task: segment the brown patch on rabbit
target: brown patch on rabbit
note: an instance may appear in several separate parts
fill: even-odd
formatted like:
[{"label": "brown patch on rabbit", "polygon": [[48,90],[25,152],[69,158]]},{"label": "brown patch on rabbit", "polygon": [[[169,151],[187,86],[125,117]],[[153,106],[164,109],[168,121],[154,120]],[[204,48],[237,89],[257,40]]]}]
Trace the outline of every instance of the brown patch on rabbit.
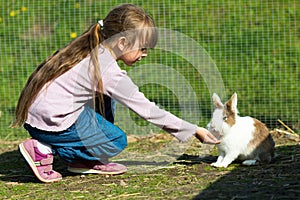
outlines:
[{"label": "brown patch on rabbit", "polygon": [[224,120],[231,128],[236,122],[236,117],[237,113],[235,111],[232,106],[232,100],[231,98],[228,102],[227,101],[225,105],[224,116]]},{"label": "brown patch on rabbit", "polygon": [[254,148],[258,146],[263,143],[264,140],[268,137],[269,133],[269,131],[267,127],[263,123],[256,119],[252,119],[254,120],[254,124],[255,130],[253,132],[253,137],[256,138],[249,142],[249,147],[253,147]]},{"label": "brown patch on rabbit", "polygon": [[[255,129],[253,133],[253,138],[254,138],[249,144],[249,148],[251,148],[255,149],[254,154],[256,154],[256,155],[261,162],[269,163],[272,159],[274,157],[275,147],[275,143],[271,135],[270,134],[269,130],[265,124],[254,118],[254,125]],[[267,151],[268,153],[266,154],[265,152]]]},{"label": "brown patch on rabbit", "polygon": [[225,120],[227,124],[231,127],[236,123],[236,118],[238,114],[237,107],[236,109],[237,100],[237,96],[235,92],[230,99],[224,104],[225,109],[224,110],[226,118],[226,121],[224,118],[224,122]]}]

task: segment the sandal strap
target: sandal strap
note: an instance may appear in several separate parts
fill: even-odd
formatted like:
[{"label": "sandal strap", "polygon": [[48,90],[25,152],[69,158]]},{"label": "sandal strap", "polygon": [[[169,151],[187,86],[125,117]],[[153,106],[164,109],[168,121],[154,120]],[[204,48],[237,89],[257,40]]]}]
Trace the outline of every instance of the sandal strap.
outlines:
[{"label": "sandal strap", "polygon": [[53,170],[52,165],[47,165],[49,166],[45,166],[43,169],[44,173],[52,172]]},{"label": "sandal strap", "polygon": [[35,164],[37,166],[42,166],[51,165],[53,162],[53,156],[50,156],[49,154],[48,158],[45,158],[39,161],[36,161]]}]

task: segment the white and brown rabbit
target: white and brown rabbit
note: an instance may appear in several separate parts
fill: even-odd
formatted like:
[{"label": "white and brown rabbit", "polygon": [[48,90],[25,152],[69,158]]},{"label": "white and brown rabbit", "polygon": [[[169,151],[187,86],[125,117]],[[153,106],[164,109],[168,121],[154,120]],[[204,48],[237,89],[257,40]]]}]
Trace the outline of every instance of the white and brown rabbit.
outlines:
[{"label": "white and brown rabbit", "polygon": [[235,160],[243,161],[242,164],[247,165],[255,165],[257,162],[268,163],[274,158],[275,144],[266,125],[258,120],[248,116],[246,117],[241,117],[238,115],[237,104],[237,95],[235,92],[230,99],[224,104],[221,102],[220,98],[217,94],[213,94],[212,98],[214,106],[214,110],[211,121],[207,126],[207,129],[218,138],[222,141],[217,146],[219,151],[219,155],[216,162],[210,164],[215,167],[223,167],[225,168]]}]

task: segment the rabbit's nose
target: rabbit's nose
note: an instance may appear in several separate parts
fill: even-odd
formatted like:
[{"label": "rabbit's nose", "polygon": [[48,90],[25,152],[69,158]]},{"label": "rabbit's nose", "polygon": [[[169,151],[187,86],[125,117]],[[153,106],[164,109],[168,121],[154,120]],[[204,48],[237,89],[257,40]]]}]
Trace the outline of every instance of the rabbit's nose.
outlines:
[{"label": "rabbit's nose", "polygon": [[210,128],[215,129],[216,128],[215,123],[211,122],[210,124]]}]

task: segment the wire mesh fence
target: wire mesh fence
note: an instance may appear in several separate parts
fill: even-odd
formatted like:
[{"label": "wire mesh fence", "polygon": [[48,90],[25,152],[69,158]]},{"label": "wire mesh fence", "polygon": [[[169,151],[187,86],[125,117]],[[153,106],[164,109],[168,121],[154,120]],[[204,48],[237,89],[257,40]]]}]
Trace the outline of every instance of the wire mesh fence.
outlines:
[{"label": "wire mesh fence", "polygon": [[[236,91],[238,95],[238,107],[241,115],[250,115],[259,119],[264,122],[271,128],[278,126],[277,120],[280,119],[296,131],[300,129],[300,89],[299,85],[300,29],[300,4],[298,0],[242,1],[231,0],[201,1],[188,0],[182,1],[158,0],[140,1],[135,0],[130,2],[140,6],[153,16],[158,28],[162,30],[159,40],[158,48],[149,51],[148,57],[134,67],[128,67],[120,63],[149,99],[155,102],[161,107],[185,119],[204,127],[209,120],[212,111],[211,96],[214,91],[220,94],[225,101]],[[68,1],[62,0],[49,1],[39,0],[0,0],[0,42],[1,46],[0,61],[1,82],[0,95],[0,138],[11,140],[27,136],[23,129],[13,129],[9,128],[20,93],[28,77],[39,63],[82,33],[92,24],[103,18],[115,6],[124,2],[118,1],[72,0]],[[146,134],[150,131],[159,131],[119,104],[116,115],[116,124],[128,133],[141,134]]]}]

